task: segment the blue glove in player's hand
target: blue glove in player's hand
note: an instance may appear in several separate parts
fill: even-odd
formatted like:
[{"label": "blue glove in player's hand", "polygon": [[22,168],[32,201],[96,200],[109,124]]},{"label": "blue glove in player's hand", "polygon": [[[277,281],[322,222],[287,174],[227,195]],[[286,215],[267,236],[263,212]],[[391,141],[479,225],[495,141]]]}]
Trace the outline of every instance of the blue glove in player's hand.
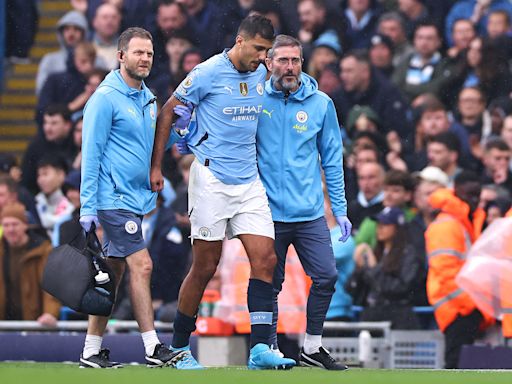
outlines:
[{"label": "blue glove in player's hand", "polygon": [[181,138],[183,139],[179,139],[176,143],[176,147],[178,151],[181,155],[185,155],[193,153],[192,152],[189,148],[187,144],[187,139],[185,138]]},{"label": "blue glove in player's hand", "polygon": [[178,134],[183,137],[188,133],[188,128],[192,115],[193,107],[190,103],[189,105],[177,105],[174,109],[174,113],[179,116],[175,123],[175,129]]},{"label": "blue glove in player's hand", "polygon": [[337,222],[340,227],[342,236],[339,239],[339,241],[345,242],[349,237],[351,234],[352,227],[352,223],[350,221],[347,216],[336,216],[335,218]]},{"label": "blue glove in player's hand", "polygon": [[100,225],[99,224],[98,217],[95,215],[83,215],[85,216],[81,216],[79,220],[80,224],[85,231],[88,232],[90,231],[93,222],[94,223],[96,228]]}]

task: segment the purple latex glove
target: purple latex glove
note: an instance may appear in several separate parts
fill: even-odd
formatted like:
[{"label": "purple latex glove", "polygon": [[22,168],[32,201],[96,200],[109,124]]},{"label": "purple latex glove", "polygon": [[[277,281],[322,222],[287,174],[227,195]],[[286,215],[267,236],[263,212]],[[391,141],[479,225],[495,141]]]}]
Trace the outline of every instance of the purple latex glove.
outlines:
[{"label": "purple latex glove", "polygon": [[193,152],[188,147],[186,138],[181,138],[183,139],[179,139],[176,143],[176,147],[181,155],[185,155],[190,154]]},{"label": "purple latex glove", "polygon": [[176,131],[180,136],[184,137],[188,132],[188,128],[191,118],[193,109],[193,105],[177,105],[174,109],[175,115],[179,116],[175,123],[174,127],[175,127]]},{"label": "purple latex glove", "polygon": [[351,234],[352,227],[352,223],[350,221],[347,216],[336,216],[335,218],[337,222],[340,227],[342,236],[339,239],[339,241],[345,242],[349,237]]},{"label": "purple latex glove", "polygon": [[99,227],[99,223],[98,218],[96,215],[83,215],[85,216],[81,216],[79,220],[80,224],[85,231],[88,232],[91,230],[92,223],[96,224],[95,225],[95,229]]}]

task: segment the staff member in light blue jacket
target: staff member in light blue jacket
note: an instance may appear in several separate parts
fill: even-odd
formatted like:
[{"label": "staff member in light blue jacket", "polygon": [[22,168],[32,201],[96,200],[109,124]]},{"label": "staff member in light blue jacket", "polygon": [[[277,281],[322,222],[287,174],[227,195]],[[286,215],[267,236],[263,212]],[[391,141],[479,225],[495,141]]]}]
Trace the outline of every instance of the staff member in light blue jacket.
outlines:
[{"label": "staff member in light blue jacket", "polygon": [[[152,263],[142,236],[141,225],[143,215],[154,209],[157,195],[150,190],[149,173],[155,132],[157,108],[154,96],[142,81],[150,74],[153,58],[153,47],[151,34],[142,28],[129,28],[121,34],[118,44],[118,57],[120,69],[110,73],[100,85],[87,104],[84,112],[83,125],[81,201],[80,222],[85,231],[89,231],[93,223],[102,225],[106,239],[107,253],[118,284],[127,265],[130,272],[130,293],[134,314],[143,338],[148,366],[152,367],[172,365],[181,358],[182,352],[172,352],[159,341],[155,331],[150,290]],[[80,358],[80,368],[119,368],[120,364],[109,360],[109,351],[101,348],[102,338],[108,319],[107,317],[90,316],[83,352]],[[189,109],[185,107],[175,113],[187,115]],[[177,129],[181,128],[179,119],[176,123]]]},{"label": "staff member in light blue jacket", "polygon": [[342,164],[342,141],[333,101],[324,93],[318,90],[316,80],[302,72],[303,57],[301,43],[291,36],[278,35],[265,61],[272,77],[265,83],[265,95],[262,113],[259,119],[256,142],[259,173],[267,192],[275,228],[275,248],[278,260],[274,274],[274,337],[271,343],[277,348],[276,328],[277,320],[277,295],[281,290],[284,279],[285,258],[289,245],[293,244],[306,273],[313,281],[308,299],[307,310],[307,328],[303,347],[300,356],[300,365],[321,367],[330,370],[345,370],[345,366],[336,362],[322,346],[321,339],[325,318],[337,279],[337,273],[330,235],[324,215],[321,168],[323,169],[334,216],[341,229],[341,241],[345,241],[351,233],[351,224],[347,217],[347,206],[344,189],[344,178]]}]

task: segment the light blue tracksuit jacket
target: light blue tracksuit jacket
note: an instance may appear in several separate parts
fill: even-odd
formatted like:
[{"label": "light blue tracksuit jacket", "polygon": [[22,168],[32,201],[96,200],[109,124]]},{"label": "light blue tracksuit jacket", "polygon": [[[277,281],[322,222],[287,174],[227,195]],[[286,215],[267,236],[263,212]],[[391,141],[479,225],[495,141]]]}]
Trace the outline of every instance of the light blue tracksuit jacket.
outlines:
[{"label": "light blue tracksuit jacket", "polygon": [[[120,73],[117,69],[108,74],[86,105],[84,112],[81,174],[82,178],[80,195],[81,205],[81,215],[95,215],[98,210],[124,209],[134,213],[143,215],[155,208],[157,194],[151,191],[149,175],[156,124],[157,112],[156,98],[143,83],[141,90],[130,88],[123,79]],[[174,132],[169,139],[174,141],[178,138]]]},{"label": "light blue tracksuit jacket", "polygon": [[347,215],[347,205],[345,197],[342,157],[342,139],[333,101],[324,93],[318,90],[317,82],[307,74],[301,73],[301,85],[298,90],[286,97],[284,93],[273,88],[271,79],[266,82],[263,110],[259,118],[256,141],[258,164],[260,177],[266,189],[274,222],[297,222],[314,220],[324,215],[324,210],[321,171],[323,167],[334,216]]}]

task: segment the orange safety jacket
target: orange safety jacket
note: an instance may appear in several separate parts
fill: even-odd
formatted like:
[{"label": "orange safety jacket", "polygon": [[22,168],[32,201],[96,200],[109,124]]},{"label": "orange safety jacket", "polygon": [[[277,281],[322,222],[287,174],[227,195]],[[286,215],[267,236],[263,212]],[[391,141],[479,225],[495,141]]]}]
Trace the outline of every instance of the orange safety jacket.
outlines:
[{"label": "orange safety jacket", "polygon": [[[473,312],[477,307],[473,300],[456,284],[455,279],[465,262],[468,250],[480,235],[485,218],[485,212],[478,208],[473,215],[473,222],[469,218],[470,208],[468,204],[456,196],[451,189],[439,189],[429,197],[429,204],[436,210],[440,211],[436,218],[428,227],[425,233],[426,248],[429,266],[427,281],[427,294],[429,302],[434,308],[435,317],[440,330],[444,331],[459,315],[466,316]],[[494,323],[494,319],[483,312],[484,320],[481,325],[482,329]]]},{"label": "orange safety jacket", "polygon": [[[502,323],[502,333],[504,337],[508,338],[512,338],[512,276],[500,276],[499,282],[500,286],[500,297],[502,317],[501,319]],[[506,213],[505,217],[512,217],[512,208]],[[510,254],[511,259],[512,258],[512,254]]]}]

